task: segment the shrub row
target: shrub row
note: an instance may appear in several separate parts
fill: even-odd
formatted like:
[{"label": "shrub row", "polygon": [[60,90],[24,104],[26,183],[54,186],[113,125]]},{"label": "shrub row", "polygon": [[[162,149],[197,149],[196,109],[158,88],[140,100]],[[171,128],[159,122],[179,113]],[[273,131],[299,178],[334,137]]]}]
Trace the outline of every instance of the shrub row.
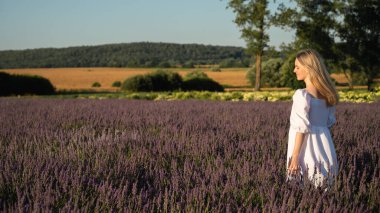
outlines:
[{"label": "shrub row", "polygon": [[[230,92],[221,92],[199,91],[187,91],[165,92],[125,92],[90,94],[82,94],[70,95],[69,98],[92,99],[123,99],[146,100],[186,100],[190,99],[224,101],[266,101],[270,102],[279,101],[291,101],[294,91],[290,90],[288,91],[271,91],[249,92],[236,91]],[[379,102],[380,100],[380,91],[376,92],[360,91],[339,91],[340,102],[368,103]]]},{"label": "shrub row", "polygon": [[195,71],[190,73],[186,75],[184,79],[177,73],[171,71],[163,70],[157,70],[157,71],[144,75],[137,75],[127,79],[124,81],[121,87],[122,90],[135,91],[147,91],[145,92],[154,91],[177,91],[181,90],[186,91],[193,91],[191,90],[200,91],[224,91],[223,86],[211,79],[204,73],[199,71]]},{"label": "shrub row", "polygon": [[0,72],[0,96],[21,95],[31,94],[40,95],[45,95],[54,94],[55,90],[53,86],[49,80],[39,76],[19,75],[12,75],[4,72]]}]

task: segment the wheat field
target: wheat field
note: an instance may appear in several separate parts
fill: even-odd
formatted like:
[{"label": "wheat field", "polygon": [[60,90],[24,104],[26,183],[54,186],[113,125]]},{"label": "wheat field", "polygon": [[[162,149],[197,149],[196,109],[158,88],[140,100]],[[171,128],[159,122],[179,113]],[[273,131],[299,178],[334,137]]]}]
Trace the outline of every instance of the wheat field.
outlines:
[{"label": "wheat field", "polygon": [[[156,70],[159,68],[117,68],[105,67],[103,68],[93,67],[87,68],[42,68],[20,69],[0,69],[0,72],[4,72],[13,74],[36,75],[49,79],[57,90],[95,90],[116,91],[117,89],[111,85],[116,81],[123,81],[128,78],[140,74],[146,74]],[[195,70],[203,71],[211,78],[223,85],[227,85],[234,88],[228,88],[228,90],[239,90],[250,89],[251,87],[246,78],[246,73],[249,68],[227,68],[223,69],[219,72],[211,71],[211,69],[207,67],[203,68],[196,68],[190,69],[174,68],[168,69],[178,73],[183,77],[188,73]],[[330,76],[340,83],[347,83],[346,77],[342,74],[335,74],[335,73]],[[93,88],[92,85],[95,82],[99,82],[102,86],[98,88]],[[276,88],[276,90],[281,89],[287,89],[285,88]],[[338,87],[340,90],[342,87]]]},{"label": "wheat field", "polygon": [[[112,86],[112,82],[119,81],[123,82],[126,79],[135,75],[144,74],[157,70],[156,68],[35,68],[31,69],[12,69],[0,70],[0,71],[10,73],[12,74],[35,75],[41,76],[50,80],[57,90],[78,90],[93,89],[91,85],[95,82],[99,82],[102,86],[97,89],[108,90],[116,90]],[[177,72],[182,76],[184,76],[191,71],[198,70],[205,72],[209,77],[222,84],[237,87],[249,87],[249,84],[245,77],[247,69],[243,68],[236,68],[224,69],[220,72],[214,72],[206,68],[193,69],[168,69]]]}]

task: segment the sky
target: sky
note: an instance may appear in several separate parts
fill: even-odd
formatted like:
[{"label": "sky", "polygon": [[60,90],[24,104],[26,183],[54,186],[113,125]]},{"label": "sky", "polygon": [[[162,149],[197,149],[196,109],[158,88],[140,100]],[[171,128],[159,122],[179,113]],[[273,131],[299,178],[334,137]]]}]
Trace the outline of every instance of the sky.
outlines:
[{"label": "sky", "polygon": [[[54,47],[53,48],[136,42],[163,42],[187,44],[192,43],[210,45],[233,46],[246,47],[245,42],[241,37],[239,29],[233,21],[235,16],[231,8],[226,9],[227,0],[0,0],[0,50],[15,50]],[[268,30],[270,38],[269,44],[277,47],[282,43],[288,43],[293,40],[294,32],[288,32],[275,27]],[[276,5],[270,3],[269,7],[273,11]]]}]

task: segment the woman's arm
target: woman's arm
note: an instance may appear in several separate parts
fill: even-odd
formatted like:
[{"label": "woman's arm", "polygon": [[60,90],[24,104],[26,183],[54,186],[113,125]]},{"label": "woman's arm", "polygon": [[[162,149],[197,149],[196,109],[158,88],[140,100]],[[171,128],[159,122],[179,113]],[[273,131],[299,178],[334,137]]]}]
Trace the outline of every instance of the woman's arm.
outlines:
[{"label": "woman's arm", "polygon": [[291,174],[296,174],[298,173],[300,169],[299,162],[299,157],[300,149],[301,149],[304,138],[304,133],[297,132],[296,135],[295,140],[295,144],[290,162],[289,166],[288,167],[288,172]]}]

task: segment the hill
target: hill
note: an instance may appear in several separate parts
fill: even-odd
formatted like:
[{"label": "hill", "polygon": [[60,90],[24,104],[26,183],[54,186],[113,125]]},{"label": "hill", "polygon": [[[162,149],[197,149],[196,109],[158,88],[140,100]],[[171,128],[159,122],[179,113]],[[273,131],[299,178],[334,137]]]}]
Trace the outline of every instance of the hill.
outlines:
[{"label": "hill", "polygon": [[0,68],[48,68],[71,67],[160,67],[164,68],[173,67],[194,67],[194,65],[213,64],[220,64],[225,67],[245,67],[249,65],[249,58],[244,52],[244,48],[240,47],[204,45],[200,44],[185,44],[163,43],[140,42],[136,43],[112,44],[93,46],[86,46],[62,48],[49,48],[18,50],[12,50],[0,51]]}]

